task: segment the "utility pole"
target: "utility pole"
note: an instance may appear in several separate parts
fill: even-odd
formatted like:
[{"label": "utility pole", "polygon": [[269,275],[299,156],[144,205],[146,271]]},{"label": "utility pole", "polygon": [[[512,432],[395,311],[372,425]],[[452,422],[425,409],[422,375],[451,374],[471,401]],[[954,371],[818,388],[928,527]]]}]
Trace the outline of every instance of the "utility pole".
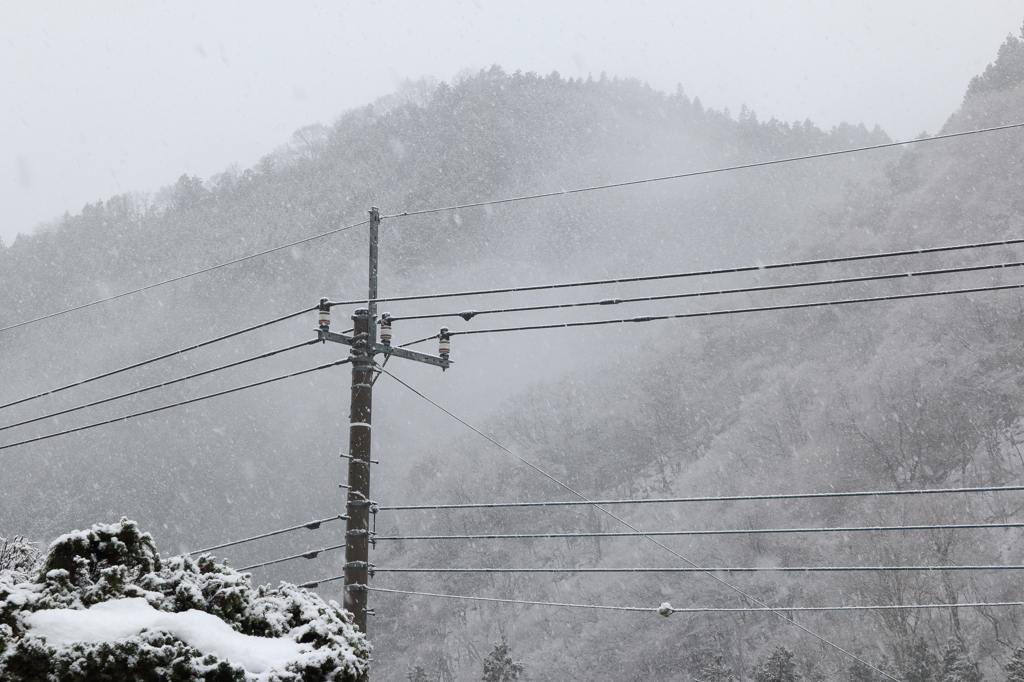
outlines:
[{"label": "utility pole", "polygon": [[348,488],[346,508],[348,518],[346,531],[344,607],[353,614],[355,626],[363,633],[367,633],[367,615],[374,613],[367,606],[367,583],[373,572],[368,556],[374,533],[370,525],[371,514],[376,514],[376,506],[370,495],[371,443],[372,389],[376,364],[374,355],[395,356],[426,363],[445,369],[449,368],[447,329],[442,330],[439,356],[432,356],[391,346],[390,318],[386,313],[380,321],[382,328],[380,344],[377,340],[377,328],[379,210],[374,206],[369,212],[369,269],[367,307],[357,309],[352,317],[354,334],[350,337],[330,331],[330,309],[332,305],[327,299],[321,299],[319,307],[320,315],[319,340],[349,344],[352,369],[349,444],[349,461],[348,484],[341,487]]}]

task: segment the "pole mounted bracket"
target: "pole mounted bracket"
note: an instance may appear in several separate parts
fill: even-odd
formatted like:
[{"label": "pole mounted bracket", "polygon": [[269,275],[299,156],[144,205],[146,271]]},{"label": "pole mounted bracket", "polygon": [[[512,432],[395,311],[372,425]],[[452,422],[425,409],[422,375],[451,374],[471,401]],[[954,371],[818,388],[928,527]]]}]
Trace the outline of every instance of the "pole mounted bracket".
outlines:
[{"label": "pole mounted bracket", "polygon": [[393,356],[416,361],[446,369],[452,365],[452,361],[445,356],[438,357],[390,345],[391,344],[374,343],[368,349],[367,344],[367,337],[365,333],[354,336],[347,336],[322,327],[317,330],[319,341],[324,342],[329,341],[343,344],[354,347],[371,356],[381,354],[388,356]]},{"label": "pole mounted bracket", "polygon": [[345,534],[347,538],[348,537],[367,537],[371,535],[376,535],[376,533],[365,529],[353,529],[351,530],[347,530]]},{"label": "pole mounted bracket", "polygon": [[356,584],[345,585],[344,590],[347,592],[367,592],[368,590],[367,586],[363,584],[355,583]]},{"label": "pole mounted bracket", "polygon": [[374,567],[374,565],[368,562],[364,561],[351,561],[344,564],[344,570],[355,569],[369,569]]},{"label": "pole mounted bracket", "polygon": [[352,461],[365,463],[376,464],[380,464],[379,460],[374,460],[372,459],[366,460],[355,458],[348,454],[342,453],[340,457],[348,459]]},{"label": "pole mounted bracket", "polygon": [[416,361],[446,369],[453,363],[445,356],[438,357],[389,345],[377,344],[374,348],[374,353],[380,353],[386,356],[393,356]]},{"label": "pole mounted bracket", "polygon": [[354,342],[354,338],[335,332],[331,332],[329,329],[321,328],[317,331],[319,335],[318,340],[323,341],[330,341],[340,343],[351,346]]},{"label": "pole mounted bracket", "polygon": [[373,577],[375,572],[374,570],[375,566],[374,564],[364,561],[351,561],[344,564],[344,570],[347,571],[351,569],[358,570],[366,570],[369,577]]}]

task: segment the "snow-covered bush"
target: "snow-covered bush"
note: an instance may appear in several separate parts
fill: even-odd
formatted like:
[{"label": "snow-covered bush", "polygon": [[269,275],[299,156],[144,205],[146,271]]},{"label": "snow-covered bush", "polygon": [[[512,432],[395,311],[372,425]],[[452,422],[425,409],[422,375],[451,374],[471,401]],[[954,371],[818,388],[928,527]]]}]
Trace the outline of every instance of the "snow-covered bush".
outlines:
[{"label": "snow-covered bush", "polygon": [[754,682],[800,682],[802,678],[796,667],[794,659],[794,653],[782,645],[777,645],[765,660],[763,660],[754,668],[753,675]]},{"label": "snow-covered bush", "polygon": [[1004,667],[1007,682],[1024,682],[1024,648],[1019,647],[1013,651],[1011,659]]},{"label": "snow-covered bush", "polygon": [[483,661],[483,682],[516,682],[523,670],[523,665],[513,660],[510,647],[506,639],[502,636],[502,641],[496,644],[494,648]]},{"label": "snow-covered bush", "polygon": [[25,574],[34,570],[40,558],[40,553],[33,543],[27,542],[23,536],[15,536],[10,539],[0,538],[0,571],[8,570],[17,573]]},{"label": "snow-covered bush", "polygon": [[123,518],[119,523],[98,525],[62,536],[53,542],[33,572],[0,571],[0,679],[12,682],[41,682],[45,680],[78,680],[204,682],[334,682],[366,680],[368,673],[370,646],[352,624],[351,615],[335,604],[285,582],[276,587],[253,587],[248,576],[202,555],[197,560],[182,555],[162,561],[149,534],[141,533],[134,522]]},{"label": "snow-covered bush", "polygon": [[955,638],[951,637],[943,648],[941,654],[939,682],[983,682],[983,676],[978,663],[973,659],[963,642]]}]

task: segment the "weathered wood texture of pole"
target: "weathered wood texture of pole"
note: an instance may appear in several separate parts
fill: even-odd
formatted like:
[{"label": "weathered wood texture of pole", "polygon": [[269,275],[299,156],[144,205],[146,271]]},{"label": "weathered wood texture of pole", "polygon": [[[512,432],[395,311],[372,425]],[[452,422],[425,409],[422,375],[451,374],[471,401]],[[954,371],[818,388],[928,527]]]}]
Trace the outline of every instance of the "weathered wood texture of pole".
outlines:
[{"label": "weathered wood texture of pole", "polygon": [[363,632],[367,631],[367,586],[369,578],[371,427],[373,367],[373,348],[376,340],[377,250],[379,215],[377,208],[370,210],[370,247],[368,308],[357,310],[352,318],[355,343],[352,347],[352,369],[348,490],[347,513],[349,517],[346,530],[345,608],[353,614],[356,627]]}]

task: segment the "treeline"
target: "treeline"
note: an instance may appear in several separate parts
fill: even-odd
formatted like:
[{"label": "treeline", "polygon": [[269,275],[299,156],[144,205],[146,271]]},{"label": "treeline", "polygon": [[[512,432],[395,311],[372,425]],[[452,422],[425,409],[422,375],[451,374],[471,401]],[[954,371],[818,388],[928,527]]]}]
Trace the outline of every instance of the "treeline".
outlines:
[{"label": "treeline", "polygon": [[[435,388],[457,412],[475,414],[495,437],[592,498],[997,485],[1021,482],[1024,305],[1015,293],[994,292],[907,302],[747,315],[523,336],[456,338],[457,365]],[[634,81],[512,74],[493,68],[452,84],[411,83],[393,97],[306,130],[251,169],[230,171],[209,180],[185,177],[164,192],[100,201],[0,250],[0,327],[357,222],[372,204],[389,214],[870,144],[888,139],[861,126],[817,127],[710,110],[681,91],[665,95]],[[1018,237],[1024,224],[1024,149],[1013,131],[914,147],[649,186],[384,220],[382,292],[411,293],[685,270]],[[162,531],[169,546],[189,550],[337,513],[338,454],[346,431],[337,374],[191,408],[6,451],[0,508],[5,534],[45,538],[125,514]],[[683,679],[698,678],[718,653],[737,679],[769,664],[775,645],[784,645],[803,679],[844,679],[850,661],[763,614],[643,617],[374,594],[375,675],[398,680],[415,663],[446,681],[477,678],[487,646],[507,633],[529,679]],[[365,294],[365,233],[353,230],[148,292],[129,303],[98,306],[9,332],[0,355],[0,401],[14,399],[315,304],[321,294],[344,300]],[[564,493],[434,415],[423,416],[416,398],[394,390],[377,403],[375,491],[393,503],[558,499]],[[968,532],[947,530],[672,539],[673,549],[702,566],[946,565],[1019,563],[1020,529]],[[936,662],[918,682],[942,682],[945,642],[960,641],[992,682],[1021,640],[1018,609],[954,609],[801,615],[800,622],[882,669],[909,675],[921,656]],[[623,511],[624,519],[647,530],[1012,522],[1019,514],[1015,498],[993,493],[968,497],[659,507]],[[705,577],[566,575],[543,581],[512,575],[401,577],[379,573],[378,586],[460,595],[633,606],[745,606],[743,599]],[[773,606],[1020,601],[1018,582],[999,574],[946,572],[729,576],[731,582]],[[667,566],[671,556],[647,542],[597,537],[495,542],[377,542],[377,566]],[[379,516],[382,535],[621,531],[593,508]],[[12,411],[12,421],[305,340],[312,317],[83,392]],[[955,131],[1017,122],[1024,94],[1014,68],[1019,41],[1010,44],[943,130]],[[730,298],[722,307],[832,299],[867,293],[982,286],[1017,281],[1007,268],[963,277]],[[18,439],[222,388],[219,376],[131,403],[18,430]],[[237,566],[332,544],[332,538],[290,534],[229,556]],[[335,349],[316,346],[304,356],[230,374],[229,386],[337,358]],[[325,555],[321,562],[279,564],[256,578],[300,582],[336,573],[341,564]],[[943,267],[950,261],[924,256],[904,264],[817,269],[808,278]],[[1012,249],[965,251],[957,264],[1012,263]],[[396,342],[437,333],[433,322],[396,326]],[[697,282],[693,288],[781,281],[762,271],[749,278]],[[548,321],[597,319],[584,312],[537,318]],[[669,302],[642,311],[700,310]],[[448,306],[427,302],[415,312],[445,312]]]},{"label": "treeline", "polygon": [[[620,362],[609,358],[599,371],[540,382],[508,399],[486,427],[494,437],[592,499],[1017,485],[1022,481],[1024,308],[1015,292],[980,293],[907,302],[737,316],[639,333],[615,348],[645,343],[645,355]],[[737,679],[750,679],[783,635],[804,679],[867,679],[843,656],[765,614],[720,614],[635,622],[628,616],[581,616],[574,610],[463,605],[426,598],[375,595],[380,614],[398,615],[422,637],[411,642],[385,626],[378,639],[403,650],[403,659],[435,657],[442,679],[463,679],[475,642],[464,630],[498,634],[515,627],[528,673],[535,679],[560,679],[585,668],[593,679],[699,679],[708,657],[720,652]],[[800,234],[793,258],[874,252],[1019,237],[1024,223],[1024,148],[1017,133],[997,133],[961,141],[915,146],[877,175],[858,176],[842,199]],[[1018,607],[987,607],[794,614],[803,625],[902,679],[943,680],[972,669],[994,681],[1022,638]],[[696,537],[663,541],[699,566],[949,566],[1018,564],[1022,545],[1019,528],[984,530],[921,530]],[[945,497],[740,503],[615,508],[630,524],[648,530],[899,526],[1016,522],[1020,511],[1016,494],[988,493]],[[728,581],[773,607],[1020,602],[1019,581],[1006,571],[883,572],[761,575],[726,574]],[[512,575],[470,576],[443,573],[425,578],[381,574],[380,585],[406,590],[541,601],[634,606],[676,605],[741,607],[749,604],[707,577],[566,575],[550,580]],[[495,541],[379,543],[380,566],[667,566],[674,558],[644,539],[568,538]],[[469,434],[438,446],[408,474],[404,498],[471,502],[560,499],[565,493]],[[383,532],[403,535],[602,532],[627,530],[593,509],[439,511],[428,517],[382,515]],[[1009,284],[1021,280],[1009,269],[996,276],[921,279],[915,284],[784,294],[736,304],[746,306]],[[1024,87],[1011,85],[969,97],[943,129],[947,132],[1015,123],[1024,107]],[[1019,261],[1015,249],[970,250],[955,259],[933,257],[816,271],[809,279]],[[1000,73],[1020,42],[1013,38],[990,71]]]},{"label": "treeline", "polygon": [[[840,678],[844,682],[879,682],[883,680],[901,680],[905,682],[985,682],[979,665],[961,641],[951,638],[939,651],[935,651],[921,638],[915,642],[912,656],[904,670],[896,670],[885,656],[873,663],[865,661],[861,652],[848,656],[849,663],[845,675]],[[748,671],[738,676],[721,653],[704,652],[692,658],[692,667],[697,669],[690,678],[678,671],[659,669],[649,663],[641,666],[640,674],[661,679],[688,679],[694,682],[734,682],[738,679],[748,679],[754,682],[810,682],[831,679],[785,646],[777,645],[767,653]],[[503,638],[483,660],[483,682],[516,682],[523,673],[523,665],[514,659],[511,645]],[[1024,678],[1024,647],[1017,647],[998,679],[1007,682],[1021,682]],[[410,682],[433,682],[445,676],[416,662],[406,671],[405,678]]]},{"label": "treeline", "polygon": [[[849,125],[824,133],[808,123],[757,122],[752,113],[737,121],[678,92],[667,96],[633,80],[574,80],[491,69],[451,85],[410,84],[391,99],[343,115],[333,125],[302,129],[287,147],[269,154],[252,169],[229,171],[207,180],[186,176],[159,193],[123,195],[92,204],[0,249],[0,328],[361,221],[374,203],[385,213],[617,180],[779,154],[811,152],[884,139],[884,134]],[[878,159],[834,163],[835,176],[797,167],[753,182],[725,178],[655,191],[635,206],[616,193],[387,220],[382,243],[382,292],[441,290],[453,282],[462,287],[630,270],[686,267],[712,257],[730,260],[778,252],[784,240],[858,169],[880,165]],[[154,419],[125,431],[99,430],[9,452],[10,492],[0,502],[3,517],[15,532],[46,538],[114,511],[178,528],[183,542],[206,529],[205,519],[232,511],[226,530],[253,525],[266,500],[320,480],[311,470],[296,471],[294,451],[322,454],[317,440],[292,428],[305,419],[336,425],[334,406],[314,397],[297,401],[287,388],[273,388],[260,399],[246,397],[193,412],[184,435],[175,419]],[[348,298],[364,294],[365,233],[353,230],[8,332],[0,359],[3,399],[15,399],[315,304],[319,297]],[[190,355],[174,369],[154,368],[11,410],[12,421],[96,399],[158,380],[294,342],[310,328],[301,322]],[[213,381],[168,388],[130,406],[139,409],[192,396]],[[117,404],[64,419],[61,425],[77,425],[126,413]],[[120,477],[130,477],[152,511],[137,508],[137,495],[121,493]],[[9,432],[20,439],[54,430],[46,423]],[[806,186],[815,198],[807,203],[784,200]],[[302,414],[278,410],[263,418],[267,404],[283,402]],[[294,514],[323,502],[300,494]],[[266,376],[240,368],[238,382]],[[421,330],[410,324],[399,331],[412,338]],[[100,499],[88,490],[108,490]]]}]

